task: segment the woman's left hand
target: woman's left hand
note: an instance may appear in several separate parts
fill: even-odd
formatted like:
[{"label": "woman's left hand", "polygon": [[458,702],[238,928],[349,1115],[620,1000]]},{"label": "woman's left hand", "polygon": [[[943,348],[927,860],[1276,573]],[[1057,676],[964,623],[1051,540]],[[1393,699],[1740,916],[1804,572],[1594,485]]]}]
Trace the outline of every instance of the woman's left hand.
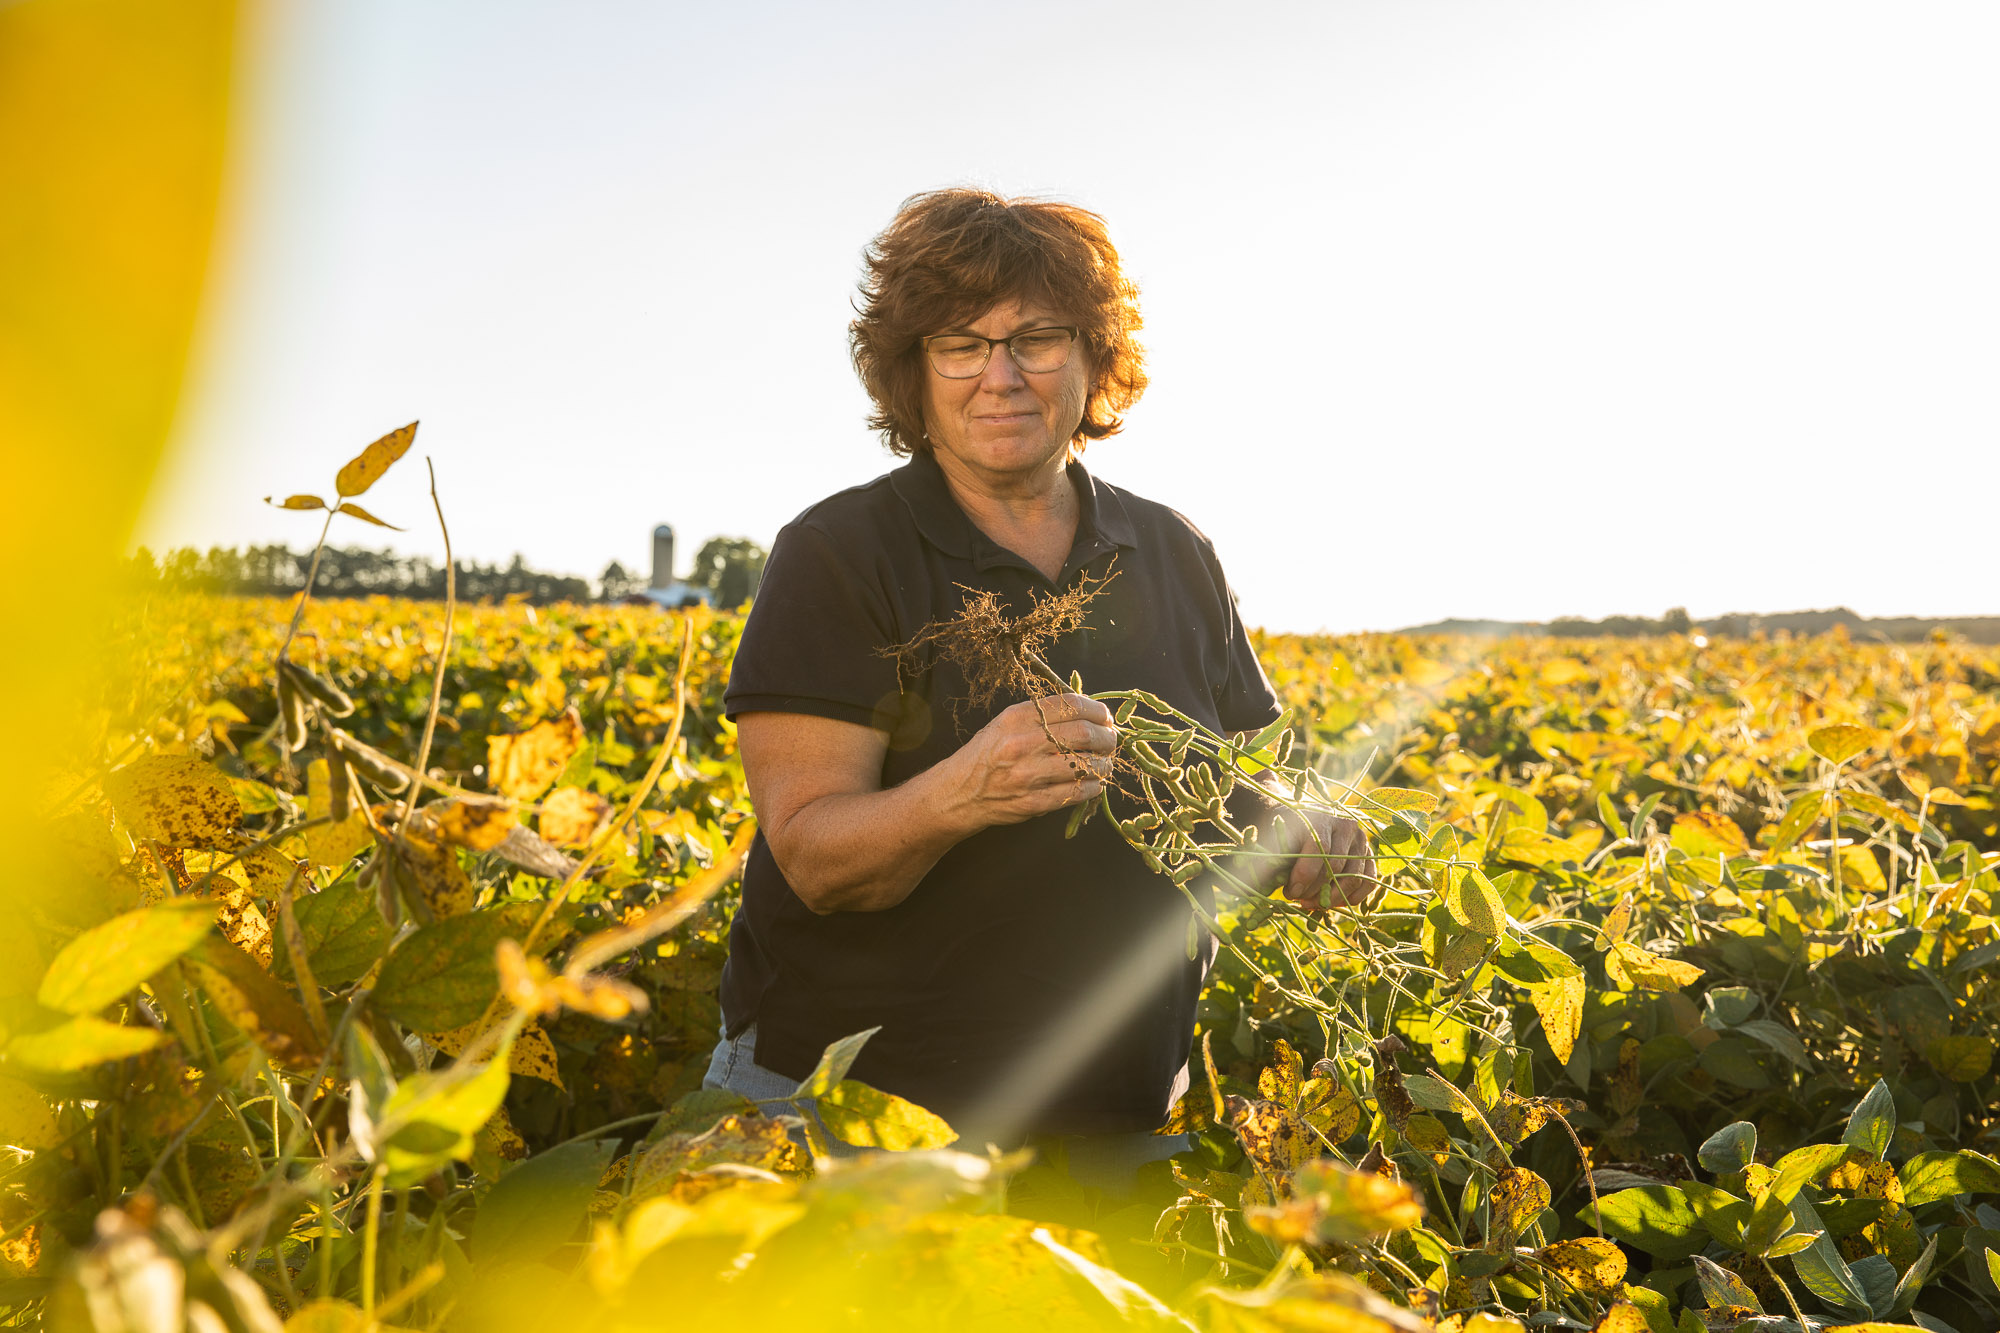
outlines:
[{"label": "woman's left hand", "polygon": [[[1375,862],[1362,826],[1355,820],[1325,812],[1306,812],[1304,817],[1312,833],[1303,835],[1298,857],[1292,864],[1284,890],[1286,898],[1300,906],[1315,911],[1325,904],[1358,906],[1366,902],[1378,887]],[[1301,816],[1288,813],[1287,823]]]}]

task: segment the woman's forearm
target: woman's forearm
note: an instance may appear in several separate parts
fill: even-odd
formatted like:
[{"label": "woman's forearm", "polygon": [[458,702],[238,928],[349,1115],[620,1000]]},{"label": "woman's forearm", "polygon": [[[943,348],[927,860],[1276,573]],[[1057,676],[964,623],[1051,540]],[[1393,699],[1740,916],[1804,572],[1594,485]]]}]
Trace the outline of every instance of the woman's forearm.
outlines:
[{"label": "woman's forearm", "polygon": [[826,795],[801,806],[778,828],[763,829],[779,867],[798,897],[815,913],[883,910],[901,903],[948,850],[984,826],[963,809],[941,764],[893,788],[870,792]]}]

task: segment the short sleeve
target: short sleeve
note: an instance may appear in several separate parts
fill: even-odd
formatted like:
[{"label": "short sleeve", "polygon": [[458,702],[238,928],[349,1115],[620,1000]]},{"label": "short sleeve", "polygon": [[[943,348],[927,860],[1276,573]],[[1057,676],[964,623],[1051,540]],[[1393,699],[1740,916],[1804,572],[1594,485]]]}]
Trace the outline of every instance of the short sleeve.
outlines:
[{"label": "short sleeve", "polygon": [[733,660],[724,708],[730,719],[749,712],[780,712],[813,715],[894,731],[899,698],[897,669],[885,651],[894,641],[890,611],[881,585],[853,567],[828,534],[809,523],[797,522],[782,530],[775,542]]},{"label": "short sleeve", "polygon": [[1226,674],[1216,698],[1217,714],[1223,730],[1227,732],[1256,732],[1275,721],[1281,711],[1278,699],[1263,669],[1241,620],[1235,596],[1224,584],[1227,613]]},{"label": "short sleeve", "polygon": [[1264,672],[1241,619],[1237,601],[1211,543],[1190,523],[1186,524],[1196,541],[1199,558],[1217,593],[1219,630],[1223,643],[1221,679],[1211,685],[1219,726],[1225,732],[1253,732],[1262,730],[1281,714],[1278,699]]}]

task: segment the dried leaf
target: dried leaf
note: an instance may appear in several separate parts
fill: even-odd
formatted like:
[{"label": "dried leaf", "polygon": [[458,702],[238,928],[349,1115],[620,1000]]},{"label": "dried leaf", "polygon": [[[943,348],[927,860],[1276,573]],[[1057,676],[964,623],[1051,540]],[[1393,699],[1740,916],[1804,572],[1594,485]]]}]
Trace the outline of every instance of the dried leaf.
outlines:
[{"label": "dried leaf", "polygon": [[512,864],[533,874],[556,880],[565,880],[576,869],[577,863],[527,827],[516,824],[494,849],[495,853]]}]

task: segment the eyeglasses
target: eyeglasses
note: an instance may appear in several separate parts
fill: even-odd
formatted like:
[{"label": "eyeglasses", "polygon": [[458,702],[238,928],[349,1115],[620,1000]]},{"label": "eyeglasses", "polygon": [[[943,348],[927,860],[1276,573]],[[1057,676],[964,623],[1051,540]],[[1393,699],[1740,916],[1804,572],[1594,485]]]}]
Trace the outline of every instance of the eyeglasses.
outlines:
[{"label": "eyeglasses", "polygon": [[1017,367],[1025,373],[1048,373],[1066,366],[1080,331],[1073,327],[1056,326],[1027,330],[1005,339],[991,339],[969,334],[949,334],[933,335],[922,340],[931,365],[941,377],[952,379],[977,378],[986,369],[994,345],[1005,345]]}]

